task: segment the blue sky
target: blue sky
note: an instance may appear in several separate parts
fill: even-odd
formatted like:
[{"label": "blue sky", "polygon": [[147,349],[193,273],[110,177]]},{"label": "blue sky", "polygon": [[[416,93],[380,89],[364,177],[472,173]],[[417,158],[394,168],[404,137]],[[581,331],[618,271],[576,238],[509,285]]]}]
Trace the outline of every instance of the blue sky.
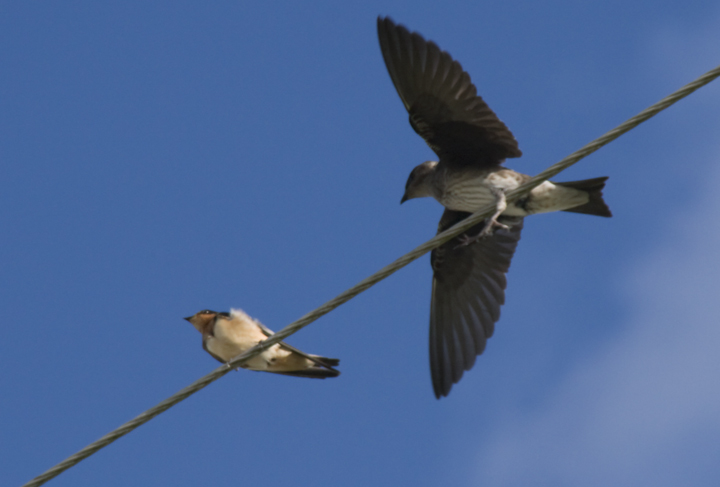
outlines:
[{"label": "blue sky", "polygon": [[[199,310],[240,307],[276,331],[432,236],[442,209],[434,200],[417,200],[398,206],[409,170],[434,155],[413,132],[383,64],[374,30],[377,14],[388,15],[439,44],[463,64],[487,102],[514,133],[525,155],[507,165],[533,175],[720,63],[720,7],[712,1],[601,2],[363,2],[353,6],[336,2],[160,3],[3,3],[0,9],[0,306],[7,332],[0,344],[0,470],[4,485],[20,485],[215,368],[217,363],[201,349],[200,335],[182,318]],[[720,479],[719,247],[720,82],[713,83],[559,176],[558,181],[610,176],[605,197],[615,216],[611,220],[565,213],[529,217],[509,275],[506,305],[486,352],[446,399],[435,401],[430,385],[427,344],[431,270],[425,257],[289,339],[305,351],[342,358],[339,379],[315,381],[242,371],[230,374],[52,481],[50,485],[345,485],[716,485]]]}]

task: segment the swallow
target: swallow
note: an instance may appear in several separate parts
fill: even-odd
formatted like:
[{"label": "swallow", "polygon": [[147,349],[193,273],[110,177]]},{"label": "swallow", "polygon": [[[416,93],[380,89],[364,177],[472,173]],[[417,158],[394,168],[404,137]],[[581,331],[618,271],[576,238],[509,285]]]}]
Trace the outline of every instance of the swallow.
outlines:
[{"label": "swallow", "polygon": [[[231,309],[230,313],[204,310],[184,319],[190,322],[202,335],[203,349],[221,363],[225,363],[273,335],[272,331],[240,309]],[[269,372],[285,375],[323,379],[337,376],[341,373],[332,367],[339,365],[339,360],[305,353],[281,341],[240,366],[249,370]]]},{"label": "swallow", "polygon": [[488,204],[495,204],[496,210],[492,216],[454,239],[435,249],[430,255],[433,275],[430,316],[430,365],[433,388],[436,398],[447,396],[451,389],[474,364],[477,356],[483,352],[500,316],[500,307],[505,301],[506,276],[521,233],[524,217],[538,213],[563,211],[610,217],[611,213],[601,196],[607,177],[570,182],[543,182],[524,197],[508,204],[504,194],[527,181],[532,177],[503,167],[504,159],[520,157],[522,153],[514,136],[477,93],[476,87],[458,62],[434,43],[387,18],[378,17],[377,26],[381,52],[392,81],[409,115],[410,125],[438,156],[438,160],[424,162],[413,169],[408,177],[401,203],[414,198],[433,197],[446,208],[437,227],[439,234]]}]

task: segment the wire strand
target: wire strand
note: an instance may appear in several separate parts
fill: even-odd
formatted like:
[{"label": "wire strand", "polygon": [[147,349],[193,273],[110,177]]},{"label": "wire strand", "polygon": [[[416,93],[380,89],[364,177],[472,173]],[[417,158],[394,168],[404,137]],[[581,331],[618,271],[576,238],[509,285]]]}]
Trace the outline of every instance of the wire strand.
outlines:
[{"label": "wire strand", "polygon": [[[20,487],[38,487],[143,424],[190,396],[267,349],[308,325],[366,290],[423,255],[467,230],[495,212],[495,205],[487,205],[461,222],[434,237],[316,309],[310,312],[259,344],[234,358],[227,364],[218,368],[89,445]],[[544,181],[556,175],[655,115],[720,76],[720,66],[718,66],[623,123],[540,173],[524,184],[506,194],[506,199],[508,203],[516,200]]]}]

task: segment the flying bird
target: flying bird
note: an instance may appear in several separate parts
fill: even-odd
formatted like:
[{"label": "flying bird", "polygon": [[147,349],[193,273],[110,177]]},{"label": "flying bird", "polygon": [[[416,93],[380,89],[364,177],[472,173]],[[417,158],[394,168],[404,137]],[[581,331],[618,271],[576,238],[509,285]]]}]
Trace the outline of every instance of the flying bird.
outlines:
[{"label": "flying bird", "polygon": [[[190,322],[202,335],[203,349],[220,362],[225,363],[272,335],[272,331],[240,309],[231,309],[230,313],[204,310],[184,319]],[[246,369],[269,372],[286,375],[322,379],[337,376],[341,373],[332,367],[339,365],[339,360],[305,353],[281,341],[240,366]]]},{"label": "flying bird", "polygon": [[435,249],[430,256],[433,274],[430,320],[430,365],[433,388],[436,398],[447,396],[466,370],[471,369],[492,335],[505,299],[506,274],[520,237],[524,217],[532,214],[559,211],[566,211],[608,217],[612,215],[601,196],[607,177],[571,182],[545,182],[535,188],[526,196],[510,204],[506,203],[505,194],[531,178],[502,166],[505,159],[523,155],[514,136],[477,93],[476,87],[458,62],[434,43],[386,18],[379,17],[377,23],[379,42],[384,60],[393,83],[408,113],[411,126],[438,156],[438,161],[427,161],[415,167],[409,175],[401,202],[420,197],[433,197],[446,208],[437,228],[439,234],[489,203],[496,206],[495,214],[460,236]]}]

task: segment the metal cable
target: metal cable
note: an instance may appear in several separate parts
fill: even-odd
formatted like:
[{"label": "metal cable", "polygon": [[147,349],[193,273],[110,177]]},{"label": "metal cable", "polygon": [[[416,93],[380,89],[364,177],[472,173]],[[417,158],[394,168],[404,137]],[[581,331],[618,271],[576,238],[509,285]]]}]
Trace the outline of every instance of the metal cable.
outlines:
[{"label": "metal cable", "polygon": [[[138,427],[170,408],[252,358],[363,292],[372,286],[433,249],[452,239],[493,214],[495,210],[495,205],[487,205],[479,211],[411,251],[326,303],[297,320],[256,346],[237,356],[226,365],[220,367],[128,422],[97,440],[22,486],[23,487],[36,487],[41,485]],[[521,197],[533,188],[567,168],[655,115],[720,76],[720,65],[620,125],[537,175],[524,184],[506,194],[506,199],[509,203]]]}]

